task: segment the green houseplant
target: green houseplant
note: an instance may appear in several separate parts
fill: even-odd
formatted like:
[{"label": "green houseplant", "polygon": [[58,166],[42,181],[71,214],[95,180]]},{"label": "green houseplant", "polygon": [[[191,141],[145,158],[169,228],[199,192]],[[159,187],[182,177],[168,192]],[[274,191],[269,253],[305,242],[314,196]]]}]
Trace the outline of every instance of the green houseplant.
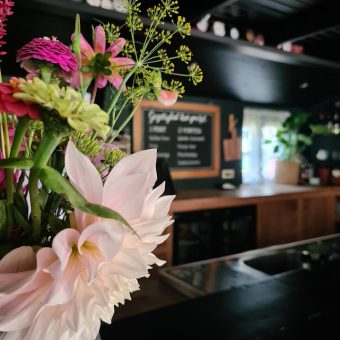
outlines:
[{"label": "green houseplant", "polygon": [[[316,135],[325,135],[329,134],[329,130],[327,126],[320,124],[308,124],[309,114],[302,112],[290,116],[283,122],[281,127],[277,131],[276,136],[277,142],[274,147],[274,153],[278,153],[278,159],[276,164],[275,179],[275,183],[286,184],[297,184],[299,177],[300,160],[303,152],[306,148],[312,144],[313,138]],[[274,142],[267,139],[266,144]]]}]

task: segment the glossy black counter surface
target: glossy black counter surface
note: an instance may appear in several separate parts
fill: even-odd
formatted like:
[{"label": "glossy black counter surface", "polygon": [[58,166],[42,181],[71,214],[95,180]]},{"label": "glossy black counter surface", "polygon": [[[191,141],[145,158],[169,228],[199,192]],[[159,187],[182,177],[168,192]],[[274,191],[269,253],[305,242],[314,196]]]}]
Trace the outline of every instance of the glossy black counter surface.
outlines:
[{"label": "glossy black counter surface", "polygon": [[186,301],[182,303],[149,312],[132,317],[115,321],[110,325],[103,325],[101,329],[101,338],[105,340],[121,338],[125,340],[130,339],[146,339],[150,340],[177,339],[265,340],[274,339],[300,340],[307,339],[340,339],[340,260],[334,260],[310,271],[302,270],[291,272],[268,278],[268,280],[246,286],[237,287],[224,291]]}]

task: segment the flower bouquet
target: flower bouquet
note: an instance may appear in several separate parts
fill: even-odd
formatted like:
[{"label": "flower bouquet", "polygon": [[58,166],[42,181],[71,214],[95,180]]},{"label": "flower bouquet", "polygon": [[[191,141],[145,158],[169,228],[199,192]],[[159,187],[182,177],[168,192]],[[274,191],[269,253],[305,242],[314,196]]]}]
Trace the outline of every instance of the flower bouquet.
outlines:
[{"label": "flower bouquet", "polygon": [[[131,119],[142,98],[157,100],[165,104],[173,104],[184,91],[182,83],[171,77],[185,75],[195,84],[202,80],[202,73],[198,65],[190,63],[191,53],[188,47],[181,44],[171,57],[165,48],[176,34],[184,38],[190,33],[190,25],[178,13],[177,1],[161,0],[158,5],[147,10],[149,24],[145,28],[140,15],[140,4],[135,0],[130,0],[125,25],[102,24],[93,28],[93,47],[81,34],[79,15],[69,43],[65,45],[54,37],[35,38],[19,49],[15,58],[27,72],[25,79],[12,77],[8,81],[0,83],[0,259],[0,339],[94,339],[99,332],[101,320],[110,324],[115,306],[130,298],[130,293],[138,289],[138,278],[147,277],[150,266],[164,264],[151,252],[168,237],[161,233],[172,223],[168,212],[173,196],[162,196],[164,184],[154,188],[156,177],[156,150],[145,150],[128,156],[112,144]],[[0,42],[6,33],[5,24],[14,3],[8,0],[0,0]],[[105,110],[95,103],[97,91],[110,85],[112,96],[110,104]],[[174,63],[176,59],[188,64],[188,74],[175,73]],[[165,28],[164,20],[173,22],[170,30]],[[121,36],[124,31],[130,36],[129,41]]]}]

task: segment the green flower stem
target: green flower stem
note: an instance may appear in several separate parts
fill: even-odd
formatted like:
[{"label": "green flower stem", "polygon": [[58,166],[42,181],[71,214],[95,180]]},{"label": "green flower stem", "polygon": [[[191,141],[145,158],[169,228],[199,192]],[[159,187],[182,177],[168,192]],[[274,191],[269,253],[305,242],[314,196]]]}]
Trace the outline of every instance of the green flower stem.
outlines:
[{"label": "green flower stem", "polygon": [[3,115],[5,114],[1,113],[0,114],[0,127],[1,143],[1,151],[3,155],[4,158],[5,156],[5,152],[6,154],[5,147],[4,131],[3,129]]},{"label": "green flower stem", "polygon": [[96,78],[95,81],[91,95],[91,99],[90,101],[92,105],[95,101],[97,93],[98,85],[98,78]]},{"label": "green flower stem", "polygon": [[119,87],[107,111],[108,114],[110,115],[111,112],[115,107],[122,92],[127,82],[136,71],[138,69],[139,65],[139,63],[136,63],[135,65],[124,78],[123,81]]},{"label": "green flower stem", "polygon": [[[14,201],[14,188],[13,179],[14,169],[6,169],[6,193],[8,206],[7,207],[8,222],[7,231],[7,236],[8,240],[10,240],[14,223],[13,210],[12,206]],[[21,118],[18,123],[16,129],[12,145],[9,156],[13,158],[18,156],[19,149],[25,135],[27,125],[28,125],[28,118]]]},{"label": "green flower stem", "polygon": [[121,126],[120,126],[118,130],[115,130],[111,137],[108,141],[108,142],[110,145],[119,134],[126,126],[132,118],[141,101],[141,98],[136,104],[133,109],[129,115],[125,120]]},{"label": "green flower stem", "polygon": [[41,169],[45,167],[51,156],[54,151],[59,144],[63,136],[63,135],[50,131],[46,131],[36,152],[34,156],[34,165],[30,172],[28,188],[30,196],[31,208],[32,223],[33,237],[33,242],[38,243],[41,237],[41,213],[39,195],[39,190],[38,186],[39,176]]},{"label": "green flower stem", "polygon": [[5,157],[8,158],[10,154],[10,148],[11,150],[10,143],[8,129],[8,125],[7,114],[3,114],[3,127],[4,131],[5,145]]}]

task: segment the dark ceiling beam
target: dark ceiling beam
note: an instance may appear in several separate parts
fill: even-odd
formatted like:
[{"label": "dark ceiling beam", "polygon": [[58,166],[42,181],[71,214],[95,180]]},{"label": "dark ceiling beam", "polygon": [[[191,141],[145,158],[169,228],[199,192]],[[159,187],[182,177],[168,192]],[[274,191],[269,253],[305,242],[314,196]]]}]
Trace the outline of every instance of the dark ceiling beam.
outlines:
[{"label": "dark ceiling beam", "polygon": [[271,45],[276,45],[286,41],[297,42],[331,28],[340,25],[340,18],[339,14],[340,10],[340,2],[338,1],[328,1],[328,3],[322,3],[322,5],[313,7],[313,8],[307,11],[301,11],[299,14],[289,17],[283,21],[272,26],[270,31],[266,34],[267,42]]}]

